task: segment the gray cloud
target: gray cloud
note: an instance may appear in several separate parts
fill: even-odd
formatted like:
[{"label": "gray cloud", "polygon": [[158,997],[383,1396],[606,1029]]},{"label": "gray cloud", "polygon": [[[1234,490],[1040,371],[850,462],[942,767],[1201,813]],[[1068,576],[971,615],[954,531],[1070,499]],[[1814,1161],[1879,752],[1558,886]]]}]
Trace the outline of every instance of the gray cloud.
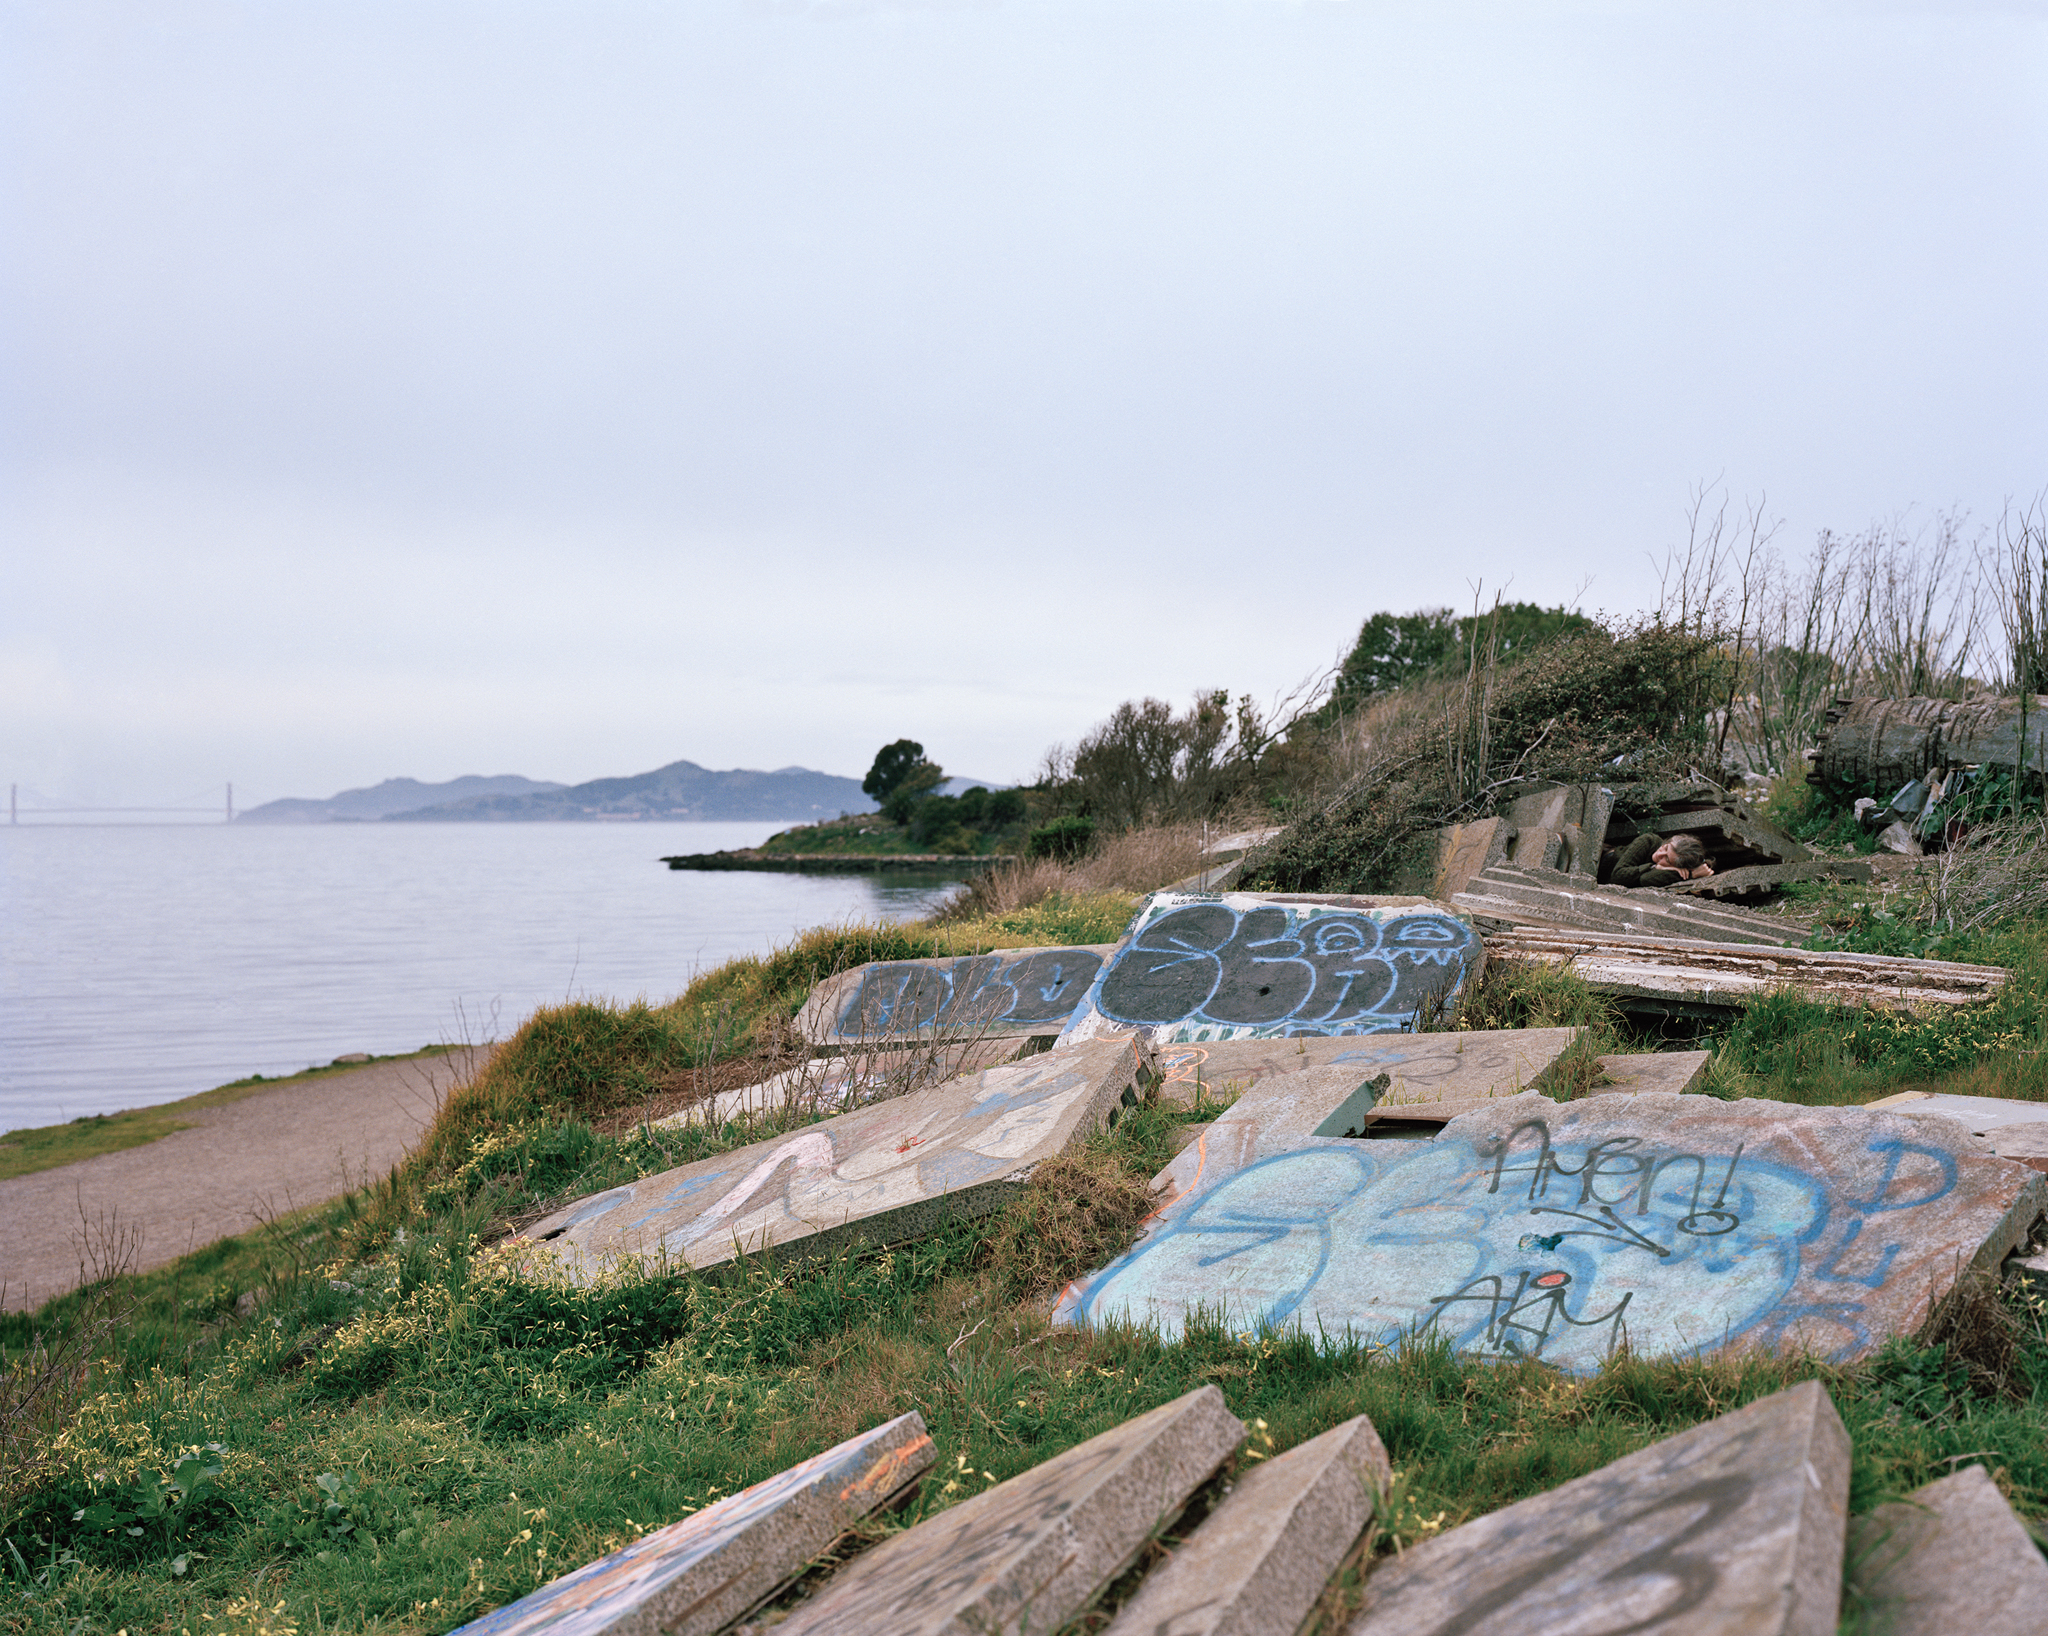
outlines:
[{"label": "gray cloud", "polygon": [[23,782],[136,796],[234,775],[260,795],[313,794],[383,776],[514,770],[569,780],[675,759],[858,771],[877,742],[910,731],[957,768],[1013,777],[1131,693],[1281,687],[1335,652],[1370,610],[1466,599],[1477,580],[1538,600],[1639,607],[1690,483],[1715,474],[1771,496],[1793,539],[1913,505],[1988,508],[2044,482],[2039,224],[2048,164],[2042,9],[1095,4],[934,7],[66,4],[0,13],[5,414],[0,583],[0,730]]}]

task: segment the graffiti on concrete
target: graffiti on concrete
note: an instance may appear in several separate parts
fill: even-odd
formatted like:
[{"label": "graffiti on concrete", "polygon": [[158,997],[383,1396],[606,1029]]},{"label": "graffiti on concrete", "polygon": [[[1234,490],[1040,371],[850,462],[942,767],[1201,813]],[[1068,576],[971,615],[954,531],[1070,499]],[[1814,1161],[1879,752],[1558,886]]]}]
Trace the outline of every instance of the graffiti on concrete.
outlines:
[{"label": "graffiti on concrete", "polygon": [[1390,1347],[1417,1333],[1444,1336],[1459,1350],[1483,1356],[1538,1358],[1576,1372],[1594,1369],[1625,1340],[1640,1355],[1689,1355],[1731,1342],[1798,1344],[1836,1359],[1857,1355],[1884,1339],[1886,1315],[1875,1311],[1905,1243],[1939,1225],[1928,1218],[1957,1187],[1957,1159],[1940,1147],[1873,1133],[1860,1152],[1858,1185],[1850,1188],[1759,1153],[1739,1138],[1703,1147],[1610,1128],[1595,1141],[1554,1136],[1551,1119],[1537,1114],[1497,1136],[1459,1140],[1455,1130],[1404,1151],[1391,1144],[1320,1142],[1262,1160],[1221,1180],[1163,1221],[1134,1251],[1067,1295],[1063,1313],[1083,1323],[1128,1317],[1177,1336],[1191,1310],[1204,1311],[1236,1331],[1297,1325],[1312,1335]]},{"label": "graffiti on concrete", "polygon": [[1092,1008],[1112,1025],[1152,1027],[1158,1040],[1186,1041],[1372,1033],[1412,1028],[1423,1007],[1449,999],[1460,987],[1481,943],[1470,925],[1447,912],[1430,909],[1340,908],[1296,901],[1273,903],[1246,896],[1159,905],[1101,974],[1090,997]]},{"label": "graffiti on concrete", "polygon": [[987,1030],[994,1033],[1014,1033],[1030,1029],[1056,1030],[1068,1020],[1102,966],[1100,954],[1088,948],[1057,948],[1010,956],[986,955],[943,961],[886,962],[866,967],[859,983],[835,1020],[841,1038],[876,1040],[936,1031]]}]

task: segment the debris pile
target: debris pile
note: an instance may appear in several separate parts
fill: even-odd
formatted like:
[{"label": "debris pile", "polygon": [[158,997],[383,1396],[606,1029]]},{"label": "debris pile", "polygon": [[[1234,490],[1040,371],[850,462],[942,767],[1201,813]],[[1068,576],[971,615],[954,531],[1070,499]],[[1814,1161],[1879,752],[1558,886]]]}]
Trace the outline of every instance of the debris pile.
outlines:
[{"label": "debris pile", "polygon": [[[1586,1096],[1559,1102],[1578,1031],[1411,1032],[1421,1015],[1453,998],[1486,955],[1470,919],[1433,900],[1160,893],[1115,947],[872,966],[820,986],[803,1015],[821,1052],[855,1036],[916,1042],[999,1015],[1045,1030],[1064,1001],[1057,1045],[581,1201],[528,1229],[512,1252],[588,1277],[620,1259],[711,1268],[748,1256],[903,1241],[1012,1198],[1039,1165],[1150,1097],[1209,1112],[1153,1184],[1157,1205],[1134,1249],[1062,1294],[1057,1322],[1140,1321],[1172,1343],[1196,1314],[1238,1330],[1296,1329],[1323,1345],[1393,1350],[1427,1338],[1469,1355],[1592,1372],[1623,1346],[1645,1357],[1789,1349],[1844,1363],[1936,1324],[1969,1280],[2005,1269],[2048,1281],[2048,1258],[2027,1259],[2048,1214],[2048,1106],[1910,1092],[1873,1108],[1818,1108],[1693,1094],[1709,1065],[1702,1052],[1605,1055]],[[560,1579],[464,1629],[484,1633],[1051,1630],[1085,1614],[1112,1631],[1294,1632],[1342,1571],[1368,1566],[1351,1632],[1655,1629],[1825,1633],[1848,1606],[1912,1631],[1966,1627],[1982,1636],[2048,1628],[2048,1567],[1979,1467],[1849,1525],[1847,1438],[1823,1387],[1809,1381],[1725,1414],[1544,1493],[1377,1560],[1358,1551],[1393,1482],[1385,1448],[1362,1416],[1263,1460],[1215,1386],[1203,1386],[946,1508],[832,1569],[818,1563],[844,1531],[910,1493],[936,1460],[924,1421],[905,1414]],[[1803,980],[1841,994],[1954,1004],[1994,990],[2002,972],[1734,944],[1528,928],[1496,936],[1495,959],[1568,960],[1665,1003],[1713,1004],[1714,987]],[[1531,827],[1554,862],[1587,857],[1584,800]]]}]

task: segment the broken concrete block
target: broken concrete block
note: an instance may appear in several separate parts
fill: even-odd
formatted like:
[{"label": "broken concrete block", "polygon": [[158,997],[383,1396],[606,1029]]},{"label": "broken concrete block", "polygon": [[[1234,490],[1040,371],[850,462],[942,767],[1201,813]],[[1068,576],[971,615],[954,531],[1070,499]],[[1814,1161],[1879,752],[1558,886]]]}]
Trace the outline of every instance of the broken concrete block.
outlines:
[{"label": "broken concrete block", "polygon": [[702,1123],[718,1125],[732,1119],[788,1111],[828,1113],[934,1086],[1013,1060],[1021,1052],[1018,1038],[936,1040],[914,1048],[849,1050],[837,1055],[815,1057],[759,1083],[726,1091],[653,1123],[656,1128]]},{"label": "broken concrete block", "polygon": [[802,1036],[818,1047],[872,1046],[914,1039],[970,1035],[1001,1037],[1057,1036],[1116,945],[1053,948],[1001,950],[974,956],[883,962],[858,967],[820,982],[797,1016],[797,1026]]},{"label": "broken concrete block", "polygon": [[[1226,1089],[1246,1076],[1254,1081],[1215,1121],[1203,1126],[1151,1185],[1162,1197],[1161,1210],[1258,1161],[1317,1143],[1398,1132],[1383,1127],[1388,1118],[1413,1105],[1464,1110],[1496,1097],[1517,1095],[1539,1082],[1577,1035],[1577,1029],[1556,1029],[1459,1032],[1366,1039],[1225,1042],[1213,1046],[1168,1048],[1208,1052],[1208,1068],[1222,1070]],[[1313,1065],[1289,1072],[1257,1073],[1269,1059],[1285,1064],[1301,1061]],[[1432,1124],[1440,1125],[1453,1115],[1439,1112]]]},{"label": "broken concrete block", "polygon": [[1508,843],[1506,861],[1518,869],[1537,870],[1567,873],[1565,836],[1558,830],[1548,827],[1523,827],[1516,830],[1513,839]]},{"label": "broken concrete block", "polygon": [[1512,828],[1501,818],[1490,818],[1444,828],[1439,831],[1438,853],[1430,886],[1430,895],[1439,900],[1447,900],[1451,894],[1466,889],[1471,880],[1488,865],[1505,861]]},{"label": "broken concrete block", "polygon": [[1200,895],[1161,892],[1150,896],[1059,1039],[1064,1044],[1148,1029],[1155,1043],[1359,1034],[1411,1030],[1422,1012],[1447,1004],[1484,960],[1480,938],[1458,914],[1426,899],[1243,893]]},{"label": "broken concrete block", "polygon": [[1668,1438],[1551,1491],[1473,1520],[1381,1564],[1368,1580],[1351,1636],[1587,1636],[1594,1632],[1665,1632],[1687,1636],[1834,1636],[1840,1594],[1850,1459],[1850,1441],[1823,1387],[1807,1381]]},{"label": "broken concrete block", "polygon": [[1676,896],[1706,897],[1729,902],[1762,901],[1775,897],[1784,886],[1798,882],[1825,880],[1862,884],[1873,879],[1872,866],[1865,860],[1810,860],[1719,869],[1706,878],[1684,881],[1662,889]]},{"label": "broken concrete block", "polygon": [[2008,973],[1997,967],[1896,957],[1739,945],[1724,942],[1543,926],[1520,926],[1486,934],[1489,959],[1568,968],[1596,991],[1616,998],[1625,1009],[1656,1014],[1723,1016],[1786,985],[1807,997],[1832,1003],[1901,1009],[1973,1003],[1993,995],[2008,982]]},{"label": "broken concrete block", "polygon": [[1863,1626],[1893,1636],[2038,1636],[2048,1629],[2048,1563],[1983,1466],[1972,1465],[1919,1489],[1906,1500],[1882,1506],[1848,1526],[1845,1612],[1862,1617]]},{"label": "broken concrete block", "polygon": [[1612,1054],[1595,1059],[1606,1083],[1593,1085],[1591,1094],[1662,1092],[1676,1094],[1691,1094],[1704,1079],[1713,1054],[1708,1051]]},{"label": "broken concrete block", "polygon": [[772,1248],[822,1253],[855,1244],[890,1242],[919,1235],[950,1219],[987,1213],[1020,1192],[1037,1164],[1060,1153],[1143,1097],[1156,1073],[1156,1061],[1142,1043],[1125,1039],[1040,1055],[841,1115],[579,1201],[535,1224],[514,1244],[552,1249],[576,1277],[608,1261],[635,1257],[702,1268]]},{"label": "broken concrete block", "polygon": [[1421,1034],[1260,1039],[1162,1046],[1158,1055],[1165,1078],[1160,1094],[1188,1103],[1196,1101],[1196,1086],[1208,1101],[1233,1096],[1270,1076],[1313,1068],[1357,1066],[1365,1076],[1389,1075],[1385,1101],[1475,1099],[1533,1088],[1577,1036],[1575,1028],[1540,1029],[1447,1031]]},{"label": "broken concrete block", "polygon": [[1082,1324],[1129,1318],[1176,1338],[1192,1309],[1218,1313],[1232,1330],[1296,1325],[1312,1336],[1397,1347],[1413,1334],[1438,1335],[1473,1356],[1539,1358],[1574,1372],[1592,1371],[1624,1341],[1641,1356],[1691,1356],[1723,1348],[1804,1350],[1838,1363],[1866,1356],[1891,1336],[1918,1334],[1966,1274],[1995,1272],[2048,1206],[2048,1181],[1985,1152],[1954,1121],[1912,1120],[1884,1112],[1662,1094],[1597,1096],[1562,1104],[1531,1094],[1484,1103],[1452,1120],[1433,1141],[1395,1142],[1308,1136],[1286,1152],[1259,1152],[1227,1172],[1229,1135],[1213,1134],[1176,1158],[1166,1175],[1184,1180],[1192,1163],[1217,1166],[1165,1203],[1152,1231],[1130,1253],[1067,1291],[1059,1315]]},{"label": "broken concrete block", "polygon": [[900,1494],[934,1463],[933,1443],[919,1414],[898,1417],[632,1543],[460,1628],[460,1636],[713,1636],[792,1579],[854,1523]]},{"label": "broken concrete block", "polygon": [[892,1636],[1053,1632],[1090,1603],[1133,1559],[1158,1527],[1171,1519],[1237,1446],[1245,1431],[1213,1384],[1184,1395],[930,1518],[852,1561],[777,1628],[779,1636],[841,1636],[848,1632],[888,1632]]},{"label": "broken concrete block", "polygon": [[1293,1636],[1372,1517],[1375,1494],[1385,1492],[1391,1477],[1387,1454],[1368,1418],[1359,1416],[1243,1473],[1229,1493],[1165,1562],[1151,1572],[1107,1628],[1106,1636]]}]

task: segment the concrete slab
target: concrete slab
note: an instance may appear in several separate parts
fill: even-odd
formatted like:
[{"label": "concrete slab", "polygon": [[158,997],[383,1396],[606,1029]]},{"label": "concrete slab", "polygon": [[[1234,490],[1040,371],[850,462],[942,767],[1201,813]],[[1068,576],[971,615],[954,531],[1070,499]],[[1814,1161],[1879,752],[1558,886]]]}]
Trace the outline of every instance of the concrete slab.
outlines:
[{"label": "concrete slab", "polygon": [[572,1276],[587,1276],[609,1261],[634,1258],[703,1268],[774,1247],[814,1254],[917,1236],[948,1220],[985,1213],[1018,1194],[1035,1168],[1143,1097],[1157,1065],[1141,1041],[1103,1041],[1069,1051],[1043,1054],[858,1110],[584,1199],[536,1223],[513,1244],[554,1251]]},{"label": "concrete slab", "polygon": [[1356,1138],[1419,1133],[1388,1128],[1390,1118],[1411,1107],[1439,1109],[1427,1134],[1456,1115],[1500,1096],[1516,1096],[1538,1081],[1576,1036],[1576,1029],[1561,1028],[1397,1036],[1380,1040],[1349,1040],[1232,1042],[1204,1048],[1227,1071],[1260,1068],[1270,1055],[1281,1063],[1304,1061],[1316,1066],[1260,1076],[1216,1120],[1197,1128],[1196,1136],[1153,1181],[1162,1218],[1182,1200],[1257,1162],[1321,1144],[1332,1144],[1345,1153]]},{"label": "concrete slab", "polygon": [[1148,898],[1059,1038],[1062,1044],[1149,1030],[1155,1044],[1409,1031],[1424,1008],[1453,997],[1484,960],[1479,935],[1456,912],[1426,899],[1253,893],[1196,894],[1160,892]]},{"label": "concrete slab", "polygon": [[891,1636],[1022,1636],[1053,1632],[1090,1603],[1135,1557],[1156,1528],[1172,1518],[1236,1447],[1245,1431],[1212,1384],[1159,1407],[949,1509],[855,1559],[777,1628],[778,1636],[843,1636],[849,1632],[887,1632]]},{"label": "concrete slab", "polygon": [[520,1600],[458,1628],[462,1636],[712,1636],[791,1580],[853,1524],[902,1492],[933,1464],[934,1448],[921,1417],[913,1411],[840,1444],[554,1581]]},{"label": "concrete slab", "polygon": [[1368,1418],[1361,1415],[1243,1473],[1228,1494],[1165,1563],[1153,1569],[1106,1629],[1112,1636],[1293,1636],[1372,1517],[1375,1494],[1384,1493],[1392,1477],[1386,1450]]},{"label": "concrete slab", "polygon": [[1822,1386],[1807,1381],[1664,1440],[1561,1487],[1467,1523],[1381,1564],[1369,1579],[1353,1636],[1590,1636],[1594,1633],[1655,1632],[1663,1636],[1834,1636],[1840,1590],[1850,1462],[1850,1441]]},{"label": "concrete slab", "polygon": [[1930,1005],[1970,1004],[1992,997],[2010,978],[2003,968],[1892,957],[1733,944],[1693,938],[1650,936],[1550,926],[1519,926],[1486,934],[1489,960],[1567,968],[1596,991],[1616,998],[1627,1010],[1725,1016],[1787,985],[1816,1000],[1908,1010]]},{"label": "concrete slab", "polygon": [[[1298,1325],[1310,1335],[1394,1347],[1416,1332],[1439,1335],[1473,1356],[1540,1358],[1572,1372],[1591,1372],[1624,1341],[1640,1356],[1690,1356],[1722,1348],[1802,1350],[1839,1363],[1869,1355],[1889,1336],[1918,1334],[1966,1272],[1995,1272],[2048,1206],[2048,1184],[2039,1174],[1984,1153],[1954,1121],[1912,1120],[1885,1112],[1660,1094],[1598,1096],[1561,1104],[1533,1094],[1483,1104],[1451,1121],[1434,1140],[1405,1143],[1308,1137],[1286,1152],[1259,1151],[1237,1170],[1196,1177],[1129,1254],[1069,1290],[1059,1314],[1082,1324],[1128,1317],[1176,1338],[1193,1308],[1219,1314],[1232,1330]],[[1184,1177],[1192,1162],[1228,1162],[1227,1138],[1213,1134],[1173,1160],[1168,1177]]]},{"label": "concrete slab", "polygon": [[1030,1048],[1027,1040],[981,1038],[931,1041],[911,1048],[858,1050],[813,1058],[765,1081],[727,1091],[654,1123],[657,1128],[701,1123],[722,1124],[731,1119],[774,1112],[831,1113],[938,1085],[1009,1061]]},{"label": "concrete slab", "polygon": [[1466,889],[1473,878],[1488,866],[1505,860],[1513,830],[1503,819],[1495,817],[1447,827],[1439,831],[1438,853],[1430,887],[1431,895],[1440,900],[1447,900],[1452,894]]},{"label": "concrete slab", "polygon": [[2048,1629],[2048,1563],[1983,1466],[1972,1465],[1925,1486],[1903,1501],[1883,1506],[1849,1524],[1844,1612],[1862,1616],[1863,1627],[1891,1636],[2038,1636]]},{"label": "concrete slab", "polygon": [[1692,1094],[1704,1079],[1713,1052],[1707,1051],[1618,1054],[1605,1055],[1595,1059],[1606,1083],[1593,1085],[1591,1094],[1660,1092],[1675,1094]]},{"label": "concrete slab", "polygon": [[1242,1040],[1160,1046],[1159,1057],[1164,1079],[1160,1094],[1191,1105],[1199,1093],[1211,1101],[1235,1096],[1269,1076],[1312,1068],[1357,1066],[1367,1076],[1389,1075],[1386,1101],[1476,1099],[1533,1088],[1578,1034],[1574,1028],[1448,1031],[1419,1034]]},{"label": "concrete slab", "polygon": [[1490,866],[1450,900],[1456,909],[1481,918],[1516,926],[1573,927],[1598,931],[1727,943],[1791,946],[1804,940],[1811,928],[1805,921],[1695,898],[1679,897],[1664,889],[1632,889],[1599,885],[1581,877],[1521,868],[1510,862]]},{"label": "concrete slab", "polygon": [[1029,1037],[1059,1035],[1116,944],[997,951],[983,955],[873,963],[821,981],[797,1016],[798,1031],[816,1047],[868,1046],[948,1036]]},{"label": "concrete slab", "polygon": [[2013,1099],[1917,1092],[1905,1092],[1864,1106],[1878,1108],[1916,1118],[1954,1118],[1988,1142],[1994,1154],[2048,1173],[2048,1103]]}]

